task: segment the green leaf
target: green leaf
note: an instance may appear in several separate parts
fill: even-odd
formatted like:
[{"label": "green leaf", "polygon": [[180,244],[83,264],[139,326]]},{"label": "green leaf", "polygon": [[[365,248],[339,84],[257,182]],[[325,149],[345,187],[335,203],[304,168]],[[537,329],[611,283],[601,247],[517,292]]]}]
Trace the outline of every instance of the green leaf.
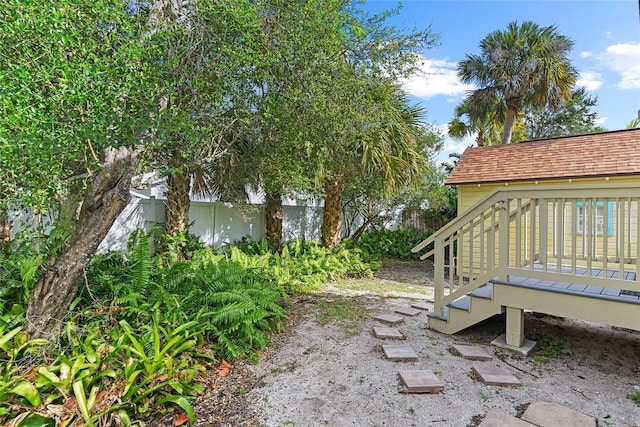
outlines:
[{"label": "green leaf", "polygon": [[10,351],[8,346],[7,348],[7,343],[17,334],[21,331],[22,327],[20,326],[18,327],[17,327],[0,337],[0,348],[1,348],[6,352]]},{"label": "green leaf", "polygon": [[88,426],[92,427],[93,425],[90,418],[90,410],[84,389],[84,385],[82,381],[75,381],[72,386],[77,402],[79,408],[82,414],[84,419]]},{"label": "green leaf", "polygon": [[196,419],[193,409],[190,404],[188,399],[182,396],[172,395],[162,399],[156,403],[156,406],[159,406],[165,403],[172,403],[177,405],[181,407],[185,412],[189,418],[190,424],[194,424]]},{"label": "green leaf", "polygon": [[32,383],[25,381],[20,381],[17,385],[10,390],[11,393],[19,395],[27,399],[32,406],[37,408],[41,405],[41,401],[40,396],[36,388]]},{"label": "green leaf", "polygon": [[15,427],[55,427],[55,420],[35,413],[30,413],[18,423]]}]

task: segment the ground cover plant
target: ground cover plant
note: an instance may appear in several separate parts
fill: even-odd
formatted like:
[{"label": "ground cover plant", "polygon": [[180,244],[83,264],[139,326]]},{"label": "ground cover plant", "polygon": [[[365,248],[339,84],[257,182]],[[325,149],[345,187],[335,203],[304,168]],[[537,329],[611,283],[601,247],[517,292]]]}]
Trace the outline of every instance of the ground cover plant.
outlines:
[{"label": "ground cover plant", "polygon": [[190,401],[202,391],[203,373],[228,360],[244,359],[257,362],[257,352],[268,344],[268,333],[283,328],[289,294],[310,290],[331,279],[372,275],[358,252],[342,247],[327,249],[314,242],[294,241],[277,250],[265,242],[248,241],[216,251],[196,245],[186,261],[152,254],[150,236],[139,231],[131,236],[128,253],[106,253],[94,257],[79,285],[80,292],[62,325],[58,340],[30,339],[24,326],[26,297],[41,271],[41,257],[22,253],[4,256],[0,274],[8,286],[0,297],[0,360],[0,423],[17,426],[98,425],[141,425],[177,410],[182,420],[193,423],[195,416]]}]

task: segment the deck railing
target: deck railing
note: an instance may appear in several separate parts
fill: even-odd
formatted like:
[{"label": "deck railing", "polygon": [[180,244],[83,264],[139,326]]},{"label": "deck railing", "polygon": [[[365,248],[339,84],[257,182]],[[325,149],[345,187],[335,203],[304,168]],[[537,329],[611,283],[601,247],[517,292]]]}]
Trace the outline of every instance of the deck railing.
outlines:
[{"label": "deck railing", "polygon": [[447,304],[496,278],[507,282],[510,276],[521,276],[639,292],[640,264],[637,259],[640,246],[640,184],[618,184],[614,187],[603,185],[573,185],[518,187],[498,188],[413,249],[418,252],[434,246],[420,258],[434,257],[435,311],[439,315]]}]

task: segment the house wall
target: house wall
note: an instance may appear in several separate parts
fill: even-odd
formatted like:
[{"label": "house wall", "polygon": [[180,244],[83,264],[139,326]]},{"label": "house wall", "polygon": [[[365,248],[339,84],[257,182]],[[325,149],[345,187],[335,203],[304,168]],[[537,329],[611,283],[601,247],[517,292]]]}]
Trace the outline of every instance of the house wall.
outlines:
[{"label": "house wall", "polygon": [[[540,237],[538,232],[530,230],[531,213],[524,214],[521,226],[526,231],[518,243],[515,238],[515,223],[511,223],[509,252],[510,264],[516,266],[518,256],[521,264],[527,264],[531,258],[539,257],[541,252],[545,252],[551,263],[553,259],[561,263],[575,256],[578,264],[586,265],[587,261],[601,266],[604,262],[608,263],[607,268],[617,268],[617,263],[621,261],[627,264],[635,264],[638,252],[637,247],[639,204],[637,199],[618,205],[616,198],[600,202],[603,210],[606,209],[604,231],[596,235],[590,240],[586,233],[576,233],[576,213],[580,202],[559,199],[547,202],[547,217],[550,221],[555,220],[556,224],[546,231],[546,250],[540,248]],[[606,183],[614,187],[618,184],[640,183],[640,176],[621,177],[539,181],[525,181],[521,182],[468,184],[458,186],[458,213],[463,213],[497,188],[504,187],[546,186],[561,185],[602,184]],[[477,254],[481,252],[481,245],[476,226],[473,241],[466,235],[466,240],[457,247],[457,257],[462,261],[459,266],[460,272],[464,275],[474,276],[474,271],[480,271],[479,258]],[[624,213],[624,244],[622,249],[616,235],[618,231],[618,222],[619,206]],[[490,240],[484,239],[484,253],[490,252]],[[493,242],[493,253],[499,253],[498,240]],[[486,219],[484,226],[486,230],[490,229],[491,219]],[[509,210],[514,211],[515,206],[511,206]],[[560,217],[563,225],[558,225]],[[540,216],[539,208],[535,215]],[[532,255],[531,248],[536,248]],[[472,261],[471,252],[475,254]]]}]

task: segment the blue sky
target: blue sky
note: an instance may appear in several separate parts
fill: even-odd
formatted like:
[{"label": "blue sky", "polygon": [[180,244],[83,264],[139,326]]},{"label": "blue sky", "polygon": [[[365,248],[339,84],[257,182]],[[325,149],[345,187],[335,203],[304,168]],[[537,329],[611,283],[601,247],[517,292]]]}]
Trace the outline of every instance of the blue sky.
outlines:
[{"label": "blue sky", "polygon": [[[568,0],[543,1],[495,0],[461,1],[403,0],[400,14],[390,19],[389,23],[400,29],[424,28],[431,24],[432,32],[439,35],[439,46],[423,52],[422,74],[404,83],[405,89],[426,108],[426,121],[436,123],[446,134],[446,123],[452,119],[454,109],[471,87],[461,84],[456,77],[456,64],[467,53],[479,53],[479,41],[492,31],[506,29],[509,22],[531,20],[542,26],[555,25],[560,33],[572,39],[575,43],[569,58],[580,73],[578,84],[586,87],[590,94],[598,97],[598,104],[595,109],[600,119],[599,124],[609,130],[622,129],[637,116],[640,109],[640,22],[638,0],[608,0],[590,1]],[[386,0],[366,0],[362,8],[372,13],[393,8],[399,2]],[[450,152],[461,152],[472,143],[472,139],[460,142],[447,139],[439,159],[446,159]]]}]

